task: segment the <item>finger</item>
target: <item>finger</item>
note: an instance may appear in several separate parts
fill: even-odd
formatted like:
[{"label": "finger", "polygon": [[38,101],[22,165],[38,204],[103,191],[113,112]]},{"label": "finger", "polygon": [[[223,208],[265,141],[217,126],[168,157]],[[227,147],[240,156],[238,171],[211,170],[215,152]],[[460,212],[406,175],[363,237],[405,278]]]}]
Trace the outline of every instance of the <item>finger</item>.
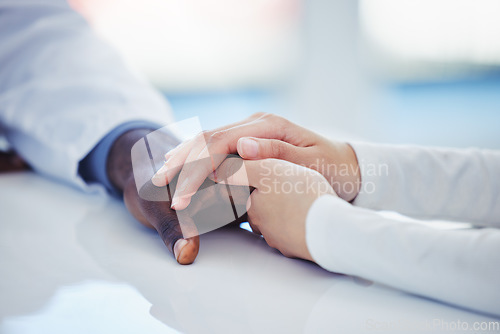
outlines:
[{"label": "finger", "polygon": [[198,214],[202,210],[208,207],[215,205],[220,202],[220,197],[217,191],[218,187],[214,186],[215,184],[214,180],[207,179],[204,183],[200,188],[204,188],[204,191],[198,191],[194,196],[193,194],[192,200],[189,206],[185,211],[188,211],[191,216]]},{"label": "finger", "polygon": [[241,121],[236,122],[226,125],[222,126],[211,131],[213,133],[222,131],[230,129],[241,125],[246,124],[260,118],[267,116],[268,114],[261,112],[257,112],[248,117]]},{"label": "finger", "polygon": [[[213,133],[210,138],[208,145],[203,137],[199,138],[186,159],[179,175],[179,187],[177,188],[172,201],[172,207],[177,210],[183,210],[188,206],[191,200],[191,196],[195,193],[206,178],[223,162],[227,155],[236,151],[236,143],[240,135],[251,133],[257,136],[261,135],[267,137],[277,136],[279,138],[283,137],[277,129],[283,129],[279,120],[264,121],[261,117],[225,130]],[[187,164],[194,161],[199,161],[195,164]]]},{"label": "finger", "polygon": [[312,144],[312,136],[310,131],[301,128],[283,118],[274,115],[262,114],[247,121],[232,127],[211,133],[204,147],[201,140],[194,146],[185,162],[190,162],[208,157],[212,157],[211,161],[205,160],[195,167],[194,165],[183,167],[179,175],[179,183],[181,186],[174,195],[173,206],[176,210],[181,210],[186,208],[190,202],[190,198],[197,190],[210,173],[214,171],[222,162],[228,154],[236,152],[236,144],[239,138],[244,137],[251,136],[289,141],[292,145],[305,146]]},{"label": "finger", "polygon": [[165,186],[178,174],[191,150],[195,144],[195,140],[191,140],[183,143],[167,153],[165,156],[166,160],[164,164],[155,174],[152,179],[152,183],[157,187],[161,187]]},{"label": "finger", "polygon": [[210,152],[219,153],[215,148],[224,148],[231,153],[236,152],[236,144],[240,138],[247,137],[254,137],[268,139],[277,139],[299,147],[306,147],[313,144],[316,136],[314,133],[291,122],[281,117],[270,114],[266,114],[260,117],[236,126],[221,131],[213,132],[207,142]]},{"label": "finger", "polygon": [[245,159],[263,159],[272,158],[289,161],[295,163],[303,162],[300,152],[302,148],[290,144],[280,140],[272,139],[265,139],[250,137],[243,137],[238,140],[237,149],[238,154]]},{"label": "finger", "polygon": [[189,221],[189,217],[184,216],[181,223],[180,223],[176,212],[170,208],[168,204],[157,202],[149,202],[150,205],[144,207],[143,211],[145,216],[158,233],[168,249],[172,251],[177,262],[181,264],[189,264],[194,262],[199,250],[199,237],[197,232],[193,232],[195,228],[193,223]]},{"label": "finger", "polygon": [[[196,137],[186,141],[165,154],[165,164],[157,172],[153,177],[153,184],[159,187],[165,186],[171,179],[177,175],[186,161],[187,158],[197,143]],[[264,113],[256,113],[241,121],[237,122],[216,129],[211,133],[221,131],[235,127],[249,122],[264,116]]]},{"label": "finger", "polygon": [[[194,262],[199,250],[199,238],[196,233],[193,233],[193,228],[187,219],[183,219],[182,226],[179,222],[176,212],[171,209],[168,201],[147,201],[139,197],[134,181],[127,183],[124,192],[124,197],[125,203],[130,212],[142,223],[147,226],[156,229],[161,238],[167,247],[174,255],[178,263],[183,264],[189,264]],[[189,235],[193,235],[193,237],[185,238],[183,232],[189,231]]]},{"label": "finger", "polygon": [[[180,171],[179,178],[179,187],[174,195],[173,206],[176,210],[183,210],[189,205],[191,196],[197,191],[201,184],[207,177],[212,172],[219,166],[229,153],[237,151],[235,147],[228,150],[220,149],[210,150],[207,144],[207,140],[218,135],[224,131],[241,126],[265,116],[267,114],[261,113],[256,113],[244,120],[222,127],[210,132],[203,132],[193,139],[189,145],[186,145],[179,150],[174,150],[172,158],[166,164],[168,168],[174,164],[181,164],[183,165],[171,168],[172,172],[167,174],[167,180],[172,174],[172,177]],[[199,164],[188,164],[197,160]],[[225,144],[221,143],[222,147]]]},{"label": "finger", "polygon": [[249,187],[260,188],[261,180],[269,170],[271,164],[269,160],[244,160],[238,157],[236,158],[229,158],[224,161],[210,177],[216,180],[217,183],[226,184],[237,186],[245,186]]},{"label": "finger", "polygon": [[178,186],[175,191],[172,201],[172,208],[178,210],[182,210],[186,208],[190,202],[191,196],[195,194],[196,192],[206,179],[207,174],[208,175],[224,160],[225,156],[211,156],[209,152],[206,149],[206,142],[204,136],[200,136],[197,140],[191,151],[185,161],[179,174],[178,181]]}]

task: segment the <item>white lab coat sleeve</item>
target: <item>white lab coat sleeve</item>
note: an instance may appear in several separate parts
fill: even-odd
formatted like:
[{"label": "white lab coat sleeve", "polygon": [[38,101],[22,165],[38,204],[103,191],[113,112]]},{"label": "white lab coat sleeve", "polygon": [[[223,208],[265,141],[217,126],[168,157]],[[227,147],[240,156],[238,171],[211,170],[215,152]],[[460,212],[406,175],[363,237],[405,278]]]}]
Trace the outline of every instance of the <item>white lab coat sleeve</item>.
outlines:
[{"label": "white lab coat sleeve", "polygon": [[500,226],[500,151],[473,149],[449,149],[358,143],[351,143],[361,168],[361,191],[353,203],[354,205],[375,210],[388,210],[419,218],[441,219],[470,222],[482,226]]},{"label": "white lab coat sleeve", "polygon": [[121,124],[132,121],[144,121],[164,126],[172,119],[169,106],[165,99],[143,80],[132,74],[117,53],[94,33],[83,18],[71,9],[65,0],[42,0],[38,1],[24,0],[0,0],[0,119],[0,123],[11,146],[38,172],[67,182],[82,188],[87,186],[78,174],[78,164],[106,134]]},{"label": "white lab coat sleeve", "polygon": [[354,206],[334,196],[326,195],[316,199],[308,213],[306,227],[306,239],[308,248],[315,262],[329,271],[362,277],[413,293],[456,305],[500,316],[500,230],[495,228],[451,230],[440,230],[423,225],[386,217],[375,211]]}]

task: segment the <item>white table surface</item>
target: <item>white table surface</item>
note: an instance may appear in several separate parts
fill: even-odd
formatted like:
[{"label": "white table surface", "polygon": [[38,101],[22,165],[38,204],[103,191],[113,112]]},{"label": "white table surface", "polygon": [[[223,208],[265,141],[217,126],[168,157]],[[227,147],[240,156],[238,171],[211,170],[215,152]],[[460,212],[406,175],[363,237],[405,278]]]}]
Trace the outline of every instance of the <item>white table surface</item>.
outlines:
[{"label": "white table surface", "polygon": [[143,227],[130,216],[121,202],[104,196],[89,195],[31,173],[0,174],[0,333],[168,333],[175,332],[198,333],[289,333],[436,332],[454,332],[449,328],[465,323],[470,326],[477,322],[500,320],[411,295],[357,278],[329,273],[312,263],[286,258],[266,245],[263,239],[243,229],[233,228],[221,229],[201,236],[201,249],[196,262],[188,267],[177,264],[155,232]]}]

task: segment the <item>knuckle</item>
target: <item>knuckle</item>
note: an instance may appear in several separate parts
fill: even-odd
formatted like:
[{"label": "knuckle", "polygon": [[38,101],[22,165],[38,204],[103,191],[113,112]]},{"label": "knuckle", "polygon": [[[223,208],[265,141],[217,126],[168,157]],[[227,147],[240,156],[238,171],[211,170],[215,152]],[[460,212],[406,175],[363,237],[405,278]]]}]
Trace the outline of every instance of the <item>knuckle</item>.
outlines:
[{"label": "knuckle", "polygon": [[276,125],[278,131],[283,132],[287,129],[290,123],[288,120],[280,116],[274,115],[274,119],[273,120]]},{"label": "knuckle", "polygon": [[280,141],[274,140],[271,142],[270,148],[272,156],[275,157],[279,158],[284,156],[286,152],[285,153],[286,150],[284,146]]},{"label": "knuckle", "polygon": [[277,116],[275,114],[269,113],[263,113],[260,118],[261,119],[267,122],[274,122]]},{"label": "knuckle", "polygon": [[257,118],[257,119],[272,123],[276,125],[279,129],[287,127],[290,123],[287,119],[281,116],[271,113],[260,112],[254,114],[253,117]]},{"label": "knuckle", "polygon": [[158,233],[163,241],[168,245],[173,245],[174,241],[183,237],[179,231],[179,226],[175,214],[173,215],[166,215],[159,220],[156,227]]},{"label": "knuckle", "polygon": [[200,143],[201,142],[206,142],[207,139],[212,135],[211,131],[205,130],[196,135],[195,140]]},{"label": "knuckle", "polygon": [[257,112],[253,114],[252,114],[251,118],[257,119],[262,117],[266,115],[268,115],[264,112]]},{"label": "knuckle", "polygon": [[227,135],[227,131],[223,130],[222,131],[218,131],[210,134],[208,142],[215,142],[223,140]]}]

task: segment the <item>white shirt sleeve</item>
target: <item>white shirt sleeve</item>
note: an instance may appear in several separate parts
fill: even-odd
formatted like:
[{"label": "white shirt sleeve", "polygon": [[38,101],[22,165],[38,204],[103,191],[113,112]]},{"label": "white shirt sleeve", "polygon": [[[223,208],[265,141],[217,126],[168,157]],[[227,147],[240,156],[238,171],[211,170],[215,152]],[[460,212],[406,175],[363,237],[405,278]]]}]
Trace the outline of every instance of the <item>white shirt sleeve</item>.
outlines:
[{"label": "white shirt sleeve", "polygon": [[119,125],[131,121],[144,121],[165,125],[172,119],[169,106],[164,98],[144,81],[132,74],[117,53],[108,45],[99,39],[81,16],[72,10],[64,0],[0,0],[0,11],[2,15],[0,22],[0,110],[0,124],[11,146],[38,172],[60,179],[82,188],[87,187],[78,175],[78,163],[106,134]]},{"label": "white shirt sleeve", "polygon": [[500,226],[500,151],[473,149],[446,149],[361,143],[352,143],[353,148],[356,153],[361,171],[362,190],[352,204],[370,209],[395,211],[412,217],[421,218],[443,219],[469,222],[483,226]]},{"label": "white shirt sleeve", "polygon": [[500,316],[500,230],[495,228],[470,229],[466,230],[440,230],[414,223],[388,218],[374,211],[354,206],[334,196],[326,195],[317,199],[308,212],[306,228],[306,239],[308,248],[315,262],[327,270],[366,278],[410,292],[460,306]]}]

